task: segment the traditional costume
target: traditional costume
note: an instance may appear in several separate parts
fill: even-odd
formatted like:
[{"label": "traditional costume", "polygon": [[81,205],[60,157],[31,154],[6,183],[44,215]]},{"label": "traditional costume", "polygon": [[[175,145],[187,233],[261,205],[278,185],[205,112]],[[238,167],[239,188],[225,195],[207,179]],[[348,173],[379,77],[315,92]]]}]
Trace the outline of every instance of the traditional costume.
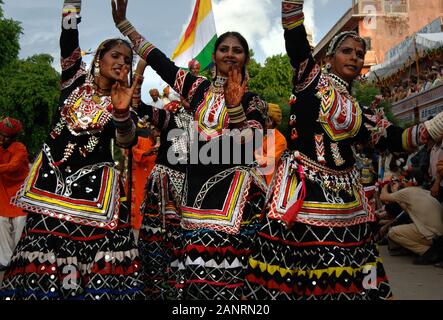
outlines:
[{"label": "traditional costume", "polygon": [[[229,129],[235,118],[227,110],[224,97],[224,84],[226,79],[217,78],[213,83],[204,78],[194,76],[187,71],[177,67],[158,49],[141,37],[134,42],[135,48],[141,57],[177,92],[189,102],[192,110],[192,120],[190,128],[189,139],[181,140],[180,135],[176,137],[182,146],[175,150],[181,155],[185,154],[186,178],[168,176],[174,180],[172,190],[180,204],[180,213],[175,223],[182,227],[169,232],[167,213],[163,218],[166,224],[158,231],[169,238],[170,260],[165,266],[168,270],[167,283],[157,288],[170,293],[165,296],[177,299],[239,299],[243,295],[244,277],[251,246],[255,237],[257,222],[266,186],[263,179],[252,170],[253,159],[247,160],[245,146],[235,142],[235,138],[222,130]],[[246,116],[245,129],[263,129],[267,114],[267,105],[255,94],[247,92],[236,112]],[[123,21],[119,26],[123,34],[129,34],[132,27],[128,21]],[[150,228],[150,216],[146,215],[142,228]],[[185,124],[175,123],[175,128],[183,128]],[[222,140],[227,144],[227,149],[223,149]],[[148,198],[152,195],[152,189],[148,189]],[[232,154],[233,145],[239,148]],[[253,158],[253,148],[249,153]],[[162,206],[167,203],[159,202]]]},{"label": "traditional costume", "polygon": [[[369,205],[362,186],[351,147],[354,142],[365,139],[380,147],[389,145],[394,151],[415,146],[425,141],[428,132],[423,124],[404,131],[391,125],[380,110],[372,114],[361,108],[349,91],[349,84],[332,73],[322,73],[320,67],[314,60],[303,23],[303,1],[282,1],[282,14],[286,46],[294,71],[294,96],[291,101],[288,143],[288,150],[282,157],[271,186],[269,205],[249,262],[248,286],[250,299],[389,299],[392,294],[377,248],[372,236],[371,223],[375,221],[374,209]],[[335,38],[330,47],[334,51],[346,37],[362,40],[355,33],[344,33]]]},{"label": "traditional costume", "polygon": [[127,147],[134,141],[135,126],[129,114],[115,114],[109,95],[101,95],[94,86],[92,75],[86,72],[81,57],[78,28],[81,0],[65,0],[63,12],[63,26],[60,40],[62,73],[60,102],[55,125],[31,169],[28,177],[15,199],[15,204],[29,212],[24,234],[17,247],[3,281],[0,296],[9,299],[133,299],[144,298],[139,272],[140,262],[130,223],[130,214],[127,209],[120,179],[120,173],[116,170],[110,146],[113,137],[120,146]]}]

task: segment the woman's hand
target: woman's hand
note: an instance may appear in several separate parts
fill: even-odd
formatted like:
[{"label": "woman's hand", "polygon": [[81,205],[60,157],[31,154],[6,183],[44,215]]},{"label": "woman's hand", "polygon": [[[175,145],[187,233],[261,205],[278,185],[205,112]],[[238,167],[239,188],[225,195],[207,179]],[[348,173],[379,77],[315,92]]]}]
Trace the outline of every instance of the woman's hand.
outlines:
[{"label": "woman's hand", "polygon": [[114,22],[117,25],[122,22],[126,20],[126,16],[127,6],[128,0],[111,0],[112,8],[112,14]]},{"label": "woman's hand", "polygon": [[133,83],[131,87],[129,87],[128,80],[129,67],[124,65],[120,74],[119,78],[112,87],[111,94],[112,103],[114,108],[114,111],[118,113],[123,113],[128,111],[132,98],[135,89],[140,79],[140,76],[135,76]]},{"label": "woman's hand", "polygon": [[228,74],[228,78],[224,88],[225,100],[227,106],[232,107],[240,105],[243,97],[246,91],[247,82],[244,80],[242,81],[241,71],[237,69],[231,69]]}]

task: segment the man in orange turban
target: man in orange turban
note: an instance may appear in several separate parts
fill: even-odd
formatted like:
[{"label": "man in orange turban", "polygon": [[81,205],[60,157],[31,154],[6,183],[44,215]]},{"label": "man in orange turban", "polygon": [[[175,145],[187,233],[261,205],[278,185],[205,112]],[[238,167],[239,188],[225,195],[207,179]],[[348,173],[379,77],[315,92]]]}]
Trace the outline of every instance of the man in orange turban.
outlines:
[{"label": "man in orange turban", "polygon": [[267,184],[269,185],[272,179],[276,165],[277,165],[283,152],[287,149],[287,144],[285,136],[275,128],[280,125],[282,120],[282,111],[278,104],[269,103],[268,108],[267,135],[264,137],[262,147],[255,151],[256,158],[260,165],[260,170],[265,177]]},{"label": "man in orange turban", "polygon": [[20,237],[26,222],[26,214],[20,209],[10,204],[12,198],[20,188],[28,174],[29,170],[29,162],[26,147],[21,143],[16,141],[17,135],[21,132],[22,128],[21,121],[8,117],[0,121],[0,270],[7,266],[11,258],[14,249]]}]

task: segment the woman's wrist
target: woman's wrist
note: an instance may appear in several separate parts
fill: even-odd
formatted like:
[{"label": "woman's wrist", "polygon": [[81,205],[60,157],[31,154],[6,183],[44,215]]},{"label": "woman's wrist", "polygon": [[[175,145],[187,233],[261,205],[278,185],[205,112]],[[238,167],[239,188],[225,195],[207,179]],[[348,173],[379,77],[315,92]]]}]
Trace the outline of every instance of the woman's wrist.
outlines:
[{"label": "woman's wrist", "polygon": [[115,25],[123,35],[127,37],[128,36],[135,31],[135,27],[126,19],[125,19],[122,21]]},{"label": "woman's wrist", "polygon": [[230,121],[230,123],[235,124],[241,123],[246,121],[247,120],[243,109],[242,105],[232,106],[227,105],[227,109]]}]

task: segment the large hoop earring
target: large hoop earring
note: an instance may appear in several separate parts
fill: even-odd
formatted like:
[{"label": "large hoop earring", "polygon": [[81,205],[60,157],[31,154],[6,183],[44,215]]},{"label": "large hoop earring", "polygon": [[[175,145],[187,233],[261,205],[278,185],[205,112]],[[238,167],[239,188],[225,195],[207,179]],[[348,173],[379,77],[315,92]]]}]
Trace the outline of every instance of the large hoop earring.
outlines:
[{"label": "large hoop earring", "polygon": [[329,62],[325,64],[323,68],[323,73],[329,73],[332,67],[331,62],[330,64]]}]

